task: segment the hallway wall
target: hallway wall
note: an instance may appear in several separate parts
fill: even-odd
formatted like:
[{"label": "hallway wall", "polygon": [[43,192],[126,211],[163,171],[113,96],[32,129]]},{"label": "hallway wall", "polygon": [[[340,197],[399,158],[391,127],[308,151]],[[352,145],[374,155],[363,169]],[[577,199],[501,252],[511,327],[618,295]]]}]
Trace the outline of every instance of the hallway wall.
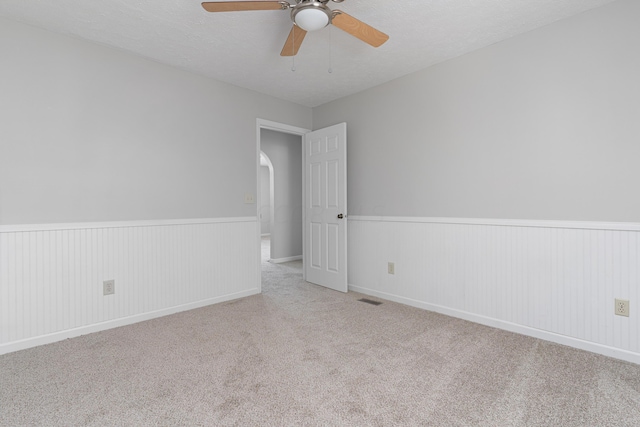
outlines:
[{"label": "hallway wall", "polygon": [[271,160],[274,170],[274,209],[273,228],[271,232],[271,259],[276,260],[287,260],[302,256],[302,144],[300,136],[282,133],[266,129],[261,129],[261,149]]}]

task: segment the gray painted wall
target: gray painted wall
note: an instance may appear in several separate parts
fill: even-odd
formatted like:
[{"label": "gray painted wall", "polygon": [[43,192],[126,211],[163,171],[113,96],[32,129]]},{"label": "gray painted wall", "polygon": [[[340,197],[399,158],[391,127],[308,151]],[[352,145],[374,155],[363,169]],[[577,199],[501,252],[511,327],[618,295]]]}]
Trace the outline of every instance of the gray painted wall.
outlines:
[{"label": "gray painted wall", "polygon": [[11,224],[256,216],[256,204],[244,204],[245,193],[256,193],[256,119],[260,118],[307,128],[311,128],[311,109],[143,59],[124,52],[0,19],[0,121],[0,224]]},{"label": "gray painted wall", "polygon": [[274,171],[274,223],[271,232],[271,259],[279,259],[302,255],[302,150],[301,137],[293,135],[262,129],[261,134],[261,150],[268,156],[272,163]]},{"label": "gray painted wall", "polygon": [[[349,214],[622,221],[640,221],[640,199],[635,197],[640,151],[640,86],[639,27],[640,1],[622,0],[531,32],[369,90],[313,109],[313,129],[345,121],[349,124]],[[244,204],[244,194],[256,192],[255,125],[256,117],[311,128],[310,109],[165,66],[119,51],[1,19],[0,24],[0,94],[0,224],[244,216],[255,216],[256,206]]]},{"label": "gray painted wall", "polygon": [[271,183],[269,167],[267,166],[261,166],[260,171],[260,180],[261,186],[260,193],[261,197],[260,201],[261,229],[261,235],[270,234],[271,230],[270,229],[271,216],[270,191]]},{"label": "gray painted wall", "polygon": [[349,214],[363,215],[617,221],[640,222],[640,198],[636,196],[640,175],[640,24],[640,1],[622,0],[528,33],[349,97],[313,109],[313,124],[316,129],[344,121],[348,123],[348,176]]}]

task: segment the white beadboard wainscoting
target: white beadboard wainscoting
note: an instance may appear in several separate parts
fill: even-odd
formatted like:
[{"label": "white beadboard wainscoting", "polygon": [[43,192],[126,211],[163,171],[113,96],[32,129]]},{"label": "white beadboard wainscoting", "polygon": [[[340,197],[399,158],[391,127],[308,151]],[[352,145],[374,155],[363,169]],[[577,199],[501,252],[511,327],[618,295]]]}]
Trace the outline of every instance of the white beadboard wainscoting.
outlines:
[{"label": "white beadboard wainscoting", "polygon": [[[349,217],[349,281],[351,290],[503,329],[614,357],[640,364],[640,270],[640,224],[466,219],[365,217]],[[614,298],[630,300],[630,317],[614,316]],[[395,262],[395,275],[388,274],[388,262]]]},{"label": "white beadboard wainscoting", "polygon": [[[0,226],[0,354],[85,334],[258,293],[260,289],[258,226],[257,217],[211,219],[10,226]],[[115,280],[115,294],[103,297],[103,280]]]}]

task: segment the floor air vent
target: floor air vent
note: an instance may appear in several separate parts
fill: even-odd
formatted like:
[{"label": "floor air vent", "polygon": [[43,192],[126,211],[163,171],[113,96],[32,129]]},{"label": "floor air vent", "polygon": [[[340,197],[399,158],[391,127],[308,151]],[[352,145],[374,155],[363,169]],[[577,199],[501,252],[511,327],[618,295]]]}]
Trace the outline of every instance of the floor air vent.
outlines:
[{"label": "floor air vent", "polygon": [[367,303],[373,305],[381,305],[382,303],[383,302],[368,299],[364,298],[360,299],[358,301]]}]

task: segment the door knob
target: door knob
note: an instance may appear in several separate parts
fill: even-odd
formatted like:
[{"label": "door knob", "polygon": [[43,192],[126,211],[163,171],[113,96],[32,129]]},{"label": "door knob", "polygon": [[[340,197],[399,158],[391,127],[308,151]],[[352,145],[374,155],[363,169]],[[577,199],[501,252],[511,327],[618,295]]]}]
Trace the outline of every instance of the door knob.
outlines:
[{"label": "door knob", "polygon": [[337,218],[339,219],[343,219],[344,217],[345,216],[341,213],[342,214],[338,214]]}]

